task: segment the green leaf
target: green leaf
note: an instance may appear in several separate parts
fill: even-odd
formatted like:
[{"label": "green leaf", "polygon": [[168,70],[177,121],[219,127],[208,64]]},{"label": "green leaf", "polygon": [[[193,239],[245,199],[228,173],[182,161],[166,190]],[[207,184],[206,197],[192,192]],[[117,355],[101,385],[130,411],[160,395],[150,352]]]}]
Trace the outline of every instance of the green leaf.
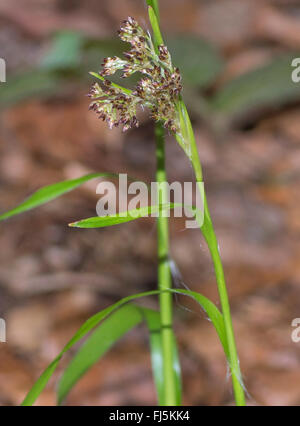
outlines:
[{"label": "green leaf", "polygon": [[[72,388],[88,369],[96,363],[113,345],[117,341],[126,333],[145,319],[149,329],[150,337],[151,356],[153,373],[159,399],[160,406],[162,405],[163,397],[163,390],[162,349],[161,337],[160,316],[159,312],[154,310],[137,306],[132,304],[128,304],[120,308],[109,316],[93,333],[86,341],[76,354],[64,372],[58,386],[58,403],[60,404],[66,397]],[[180,368],[177,351],[175,337],[174,338],[174,373],[176,377],[178,404],[180,404],[181,394]]]},{"label": "green leaf", "polygon": [[[141,293],[126,297],[114,304],[96,314],[87,320],[80,328],[66,345],[60,353],[50,364],[35,383],[25,398],[22,404],[24,406],[32,405],[36,400],[45,387],[58,365],[63,355],[74,345],[102,321],[118,308],[131,301],[143,297],[162,293],[158,290]],[[185,290],[169,289],[170,292],[182,294],[192,297],[200,304],[205,311],[215,327],[225,352],[228,357],[228,350],[225,330],[223,316],[214,304],[204,296],[196,292]],[[154,364],[153,368],[156,382],[158,387],[161,388],[161,383],[158,377],[161,371],[161,343],[157,340],[151,342],[154,352],[152,361]],[[177,375],[177,381],[179,384],[179,365],[176,346],[174,344],[174,369]],[[148,314],[148,322],[154,332],[154,327],[158,324],[157,319],[155,319],[156,323],[152,322],[150,323]],[[157,391],[161,396],[161,389]],[[177,388],[180,389],[180,383]]]},{"label": "green leaf", "polygon": [[172,60],[175,65],[178,66],[183,77],[184,84],[193,87],[204,88],[213,83],[222,70],[224,65],[223,59],[215,48],[209,43],[204,40],[191,35],[181,35],[176,37],[168,39],[167,44],[172,56]]},{"label": "green leaf", "polygon": [[[160,316],[159,312],[149,309],[141,308],[145,317],[149,329],[150,337],[151,361],[154,380],[157,392],[158,399],[160,407],[164,405],[164,385],[163,362],[163,353],[162,346],[161,327]],[[177,404],[179,406],[181,402],[182,387],[181,382],[181,371],[177,347],[176,340],[174,333],[172,331],[173,337],[173,368],[175,376]]]},{"label": "green leaf", "polygon": [[58,403],[60,404],[64,400],[71,389],[86,371],[98,361],[113,345],[117,341],[127,332],[142,321],[143,317],[141,311],[134,305],[129,304],[120,308],[109,316],[92,334],[81,347],[65,370],[59,382],[58,389]]},{"label": "green leaf", "polygon": [[233,118],[243,116],[248,112],[260,108],[279,106],[288,102],[300,99],[300,87],[291,80],[291,73],[293,69],[291,66],[292,59],[300,56],[300,52],[287,55],[285,55],[276,58],[268,64],[253,71],[251,71],[227,83],[214,97],[211,104],[213,111],[219,114]]},{"label": "green leaf", "polygon": [[52,361],[35,383],[22,402],[22,406],[29,406],[33,404],[36,400],[47,384],[52,375],[56,369],[62,357],[67,351],[110,314],[118,308],[127,303],[133,300],[143,297],[159,294],[158,290],[154,291],[150,291],[129,296],[122,299],[116,303],[99,312],[87,320],[79,329],[69,341],[65,346],[58,356]]},{"label": "green leaf", "polygon": [[164,205],[159,206],[159,205],[148,206],[134,209],[118,213],[111,215],[97,217],[93,217],[85,219],[69,224],[70,227],[87,228],[101,228],[124,223],[147,216],[158,213],[160,210],[164,211],[172,209],[178,204],[169,203]]},{"label": "green leaf", "polygon": [[213,324],[216,330],[224,351],[227,360],[229,355],[226,333],[223,316],[222,314],[212,301],[211,301],[200,293],[183,289],[184,290],[178,289],[170,289],[171,292],[181,294],[188,296],[192,298],[199,303],[202,308],[206,313]]},{"label": "green leaf", "polygon": [[54,184],[49,185],[42,188],[37,191],[17,207],[7,212],[0,215],[0,221],[35,208],[48,202],[76,188],[82,184],[92,179],[99,177],[115,177],[119,175],[108,173],[91,173],[79,178],[68,180]]},{"label": "green leaf", "polygon": [[43,59],[41,63],[41,67],[48,70],[56,70],[74,68],[80,66],[81,58],[81,52],[83,44],[85,38],[80,33],[72,31],[62,31],[57,33],[53,39],[51,48],[50,50]]}]

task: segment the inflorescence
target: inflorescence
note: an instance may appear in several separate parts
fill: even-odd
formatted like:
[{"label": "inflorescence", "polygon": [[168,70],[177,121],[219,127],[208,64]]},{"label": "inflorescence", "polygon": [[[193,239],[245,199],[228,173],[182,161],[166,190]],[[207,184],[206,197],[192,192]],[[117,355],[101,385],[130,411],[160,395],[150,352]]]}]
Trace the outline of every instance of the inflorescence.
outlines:
[{"label": "inflorescence", "polygon": [[[111,129],[116,126],[123,125],[123,131],[138,126],[137,111],[138,106],[150,109],[151,117],[156,121],[161,121],[166,129],[177,133],[180,127],[176,104],[182,89],[180,72],[178,68],[173,67],[170,54],[165,45],[160,45],[156,52],[150,35],[141,28],[135,19],[129,17],[122,25],[118,33],[121,40],[130,43],[132,49],[124,54],[124,60],[116,56],[103,59],[103,68],[98,75],[102,83],[95,83],[88,96],[92,98],[90,109],[94,110],[102,120],[107,122]],[[106,77],[114,74],[118,70],[122,70],[122,77],[126,78],[139,71],[143,76],[133,91],[125,89],[110,82]]]}]

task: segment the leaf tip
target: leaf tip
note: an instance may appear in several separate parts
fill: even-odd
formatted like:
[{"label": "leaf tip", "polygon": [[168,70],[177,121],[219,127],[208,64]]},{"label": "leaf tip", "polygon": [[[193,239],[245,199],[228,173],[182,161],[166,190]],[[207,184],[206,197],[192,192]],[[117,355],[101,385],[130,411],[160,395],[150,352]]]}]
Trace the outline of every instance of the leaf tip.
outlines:
[{"label": "leaf tip", "polygon": [[68,226],[71,227],[77,227],[78,222],[71,222],[73,223],[69,223]]}]

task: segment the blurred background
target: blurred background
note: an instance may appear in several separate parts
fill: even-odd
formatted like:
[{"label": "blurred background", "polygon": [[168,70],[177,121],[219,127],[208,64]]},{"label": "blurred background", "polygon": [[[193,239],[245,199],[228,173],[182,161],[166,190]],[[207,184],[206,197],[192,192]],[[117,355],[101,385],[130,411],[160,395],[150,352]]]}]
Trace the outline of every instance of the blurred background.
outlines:
[{"label": "blurred background", "polygon": [[[184,79],[184,97],[191,113],[204,170],[205,183],[225,267],[242,370],[251,405],[300,405],[300,344],[292,341],[292,320],[300,316],[300,190],[300,85],[291,81],[291,59],[300,56],[300,2],[295,0],[161,0],[162,26],[175,62],[181,69]],[[118,129],[111,131],[88,109],[87,93],[93,81],[88,71],[99,70],[103,57],[118,54],[127,48],[117,40],[116,33],[121,20],[131,15],[148,28],[146,9],[142,0],[89,0],[0,0],[0,55],[7,63],[7,83],[0,83],[0,212],[7,211],[41,186],[95,171],[122,172],[149,182],[153,180],[155,168],[152,124],[145,116],[139,129],[124,134]],[[95,215],[97,181],[91,181],[75,191],[41,208],[1,223],[0,244],[0,315],[7,323],[7,343],[0,343],[0,405],[17,405],[45,367],[58,353],[64,344],[89,316],[124,296],[156,287],[156,240],[154,219],[144,219],[120,226],[99,230],[77,230],[66,227],[70,221]],[[152,382],[146,329],[142,326],[128,334],[75,386],[66,403],[70,405],[139,405],[157,403]],[[197,305],[184,299],[175,302],[174,312],[183,372],[184,403],[190,405],[227,405],[233,402],[224,356],[213,327]],[[184,220],[172,219],[171,224],[172,257],[181,271],[182,280],[190,289],[202,292],[219,306],[212,264],[200,231],[185,229]],[[193,176],[189,162],[171,137],[167,142],[169,180],[191,181]],[[39,405],[55,405],[55,383],[72,354],[66,356],[60,368],[38,401]],[[149,306],[157,306],[153,299],[142,302]]]}]

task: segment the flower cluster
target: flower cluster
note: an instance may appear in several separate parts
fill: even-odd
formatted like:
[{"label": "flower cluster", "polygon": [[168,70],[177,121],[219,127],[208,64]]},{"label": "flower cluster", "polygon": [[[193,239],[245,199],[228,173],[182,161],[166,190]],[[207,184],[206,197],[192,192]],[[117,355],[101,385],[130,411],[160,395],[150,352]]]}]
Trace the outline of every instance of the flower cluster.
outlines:
[{"label": "flower cluster", "polygon": [[138,101],[134,97],[124,93],[120,88],[111,85],[113,84],[108,80],[104,80],[102,88],[97,82],[93,85],[88,95],[92,100],[90,105],[90,109],[96,112],[99,118],[107,122],[110,129],[123,124],[123,130],[125,131],[133,127],[138,127],[138,122],[136,116],[136,109]]},{"label": "flower cluster", "polygon": [[[124,53],[124,60],[116,56],[106,58],[102,64],[103,68],[99,73],[99,77],[103,82],[103,88],[98,83],[93,86],[89,95],[93,100],[91,107],[102,119],[107,121],[110,128],[114,126],[123,125],[123,130],[138,126],[136,111],[138,106],[146,107],[150,110],[152,118],[156,121],[163,121],[165,128],[175,132],[179,131],[179,122],[176,104],[182,89],[180,71],[173,67],[170,54],[166,46],[160,45],[156,53],[150,34],[146,33],[133,18],[129,17],[122,25],[118,34],[121,39],[131,44],[131,51]],[[122,70],[122,77],[127,77],[136,72],[141,72],[145,76],[140,80],[134,90],[130,91],[122,88],[110,82],[106,77],[114,74],[118,70]]]}]

